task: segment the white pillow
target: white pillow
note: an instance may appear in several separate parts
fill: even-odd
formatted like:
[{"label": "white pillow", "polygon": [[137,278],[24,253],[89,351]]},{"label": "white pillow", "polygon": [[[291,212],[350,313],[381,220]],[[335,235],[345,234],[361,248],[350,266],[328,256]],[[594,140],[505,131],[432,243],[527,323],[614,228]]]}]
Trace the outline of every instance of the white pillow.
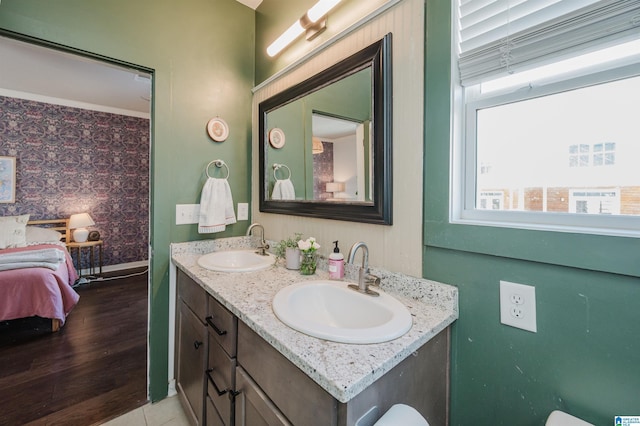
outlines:
[{"label": "white pillow", "polygon": [[29,219],[30,215],[26,215],[14,216],[0,217],[0,249],[20,247],[26,246],[26,225]]},{"label": "white pillow", "polygon": [[61,233],[52,229],[34,226],[26,226],[26,244],[37,243],[55,242],[59,242],[62,237]]}]

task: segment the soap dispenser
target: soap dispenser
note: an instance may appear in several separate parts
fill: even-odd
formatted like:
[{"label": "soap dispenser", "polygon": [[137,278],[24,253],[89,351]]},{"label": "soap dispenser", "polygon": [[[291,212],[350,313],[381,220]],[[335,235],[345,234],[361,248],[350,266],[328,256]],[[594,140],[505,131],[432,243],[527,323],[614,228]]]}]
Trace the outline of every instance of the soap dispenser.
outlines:
[{"label": "soap dispenser", "polygon": [[329,256],[328,268],[329,272],[329,278],[335,280],[340,280],[344,278],[344,256],[340,251],[338,245],[338,241],[334,241],[335,246],[333,252]]}]

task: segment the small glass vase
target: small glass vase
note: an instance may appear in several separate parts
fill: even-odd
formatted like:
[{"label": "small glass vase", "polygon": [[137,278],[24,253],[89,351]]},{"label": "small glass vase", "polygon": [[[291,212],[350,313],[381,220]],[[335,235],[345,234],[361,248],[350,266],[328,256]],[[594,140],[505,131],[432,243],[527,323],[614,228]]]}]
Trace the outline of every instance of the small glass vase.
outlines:
[{"label": "small glass vase", "polygon": [[300,267],[300,273],[303,275],[312,275],[315,273],[317,264],[317,257],[316,252],[306,252],[302,252]]}]

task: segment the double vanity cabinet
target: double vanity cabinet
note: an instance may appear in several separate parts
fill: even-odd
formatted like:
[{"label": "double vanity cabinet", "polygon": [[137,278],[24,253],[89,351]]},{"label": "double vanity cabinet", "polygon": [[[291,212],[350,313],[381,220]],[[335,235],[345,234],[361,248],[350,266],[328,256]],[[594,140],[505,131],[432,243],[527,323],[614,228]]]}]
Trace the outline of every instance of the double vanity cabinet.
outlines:
[{"label": "double vanity cabinet", "polygon": [[[359,378],[364,366],[389,349],[383,345],[344,345],[313,338],[289,329],[275,319],[270,306],[259,306],[258,299],[263,302],[271,297],[257,295],[256,282],[269,289],[269,274],[278,274],[278,282],[289,272],[281,268],[271,268],[276,272],[263,272],[268,278],[257,278],[257,273],[248,274],[249,286],[243,296],[225,298],[220,292],[229,288],[240,291],[238,278],[223,274],[216,275],[215,281],[229,279],[218,287],[209,284],[212,276],[196,265],[182,270],[189,263],[182,258],[183,264],[178,261],[176,311],[176,386],[183,407],[193,425],[297,425],[304,426],[351,425],[370,426],[396,402],[414,406],[434,426],[448,424],[449,342],[449,324],[456,318],[450,319],[425,343],[386,371],[368,371],[367,375],[379,375],[370,382]],[[336,377],[350,376],[351,372],[323,371],[351,367],[354,377],[348,377],[349,384],[329,386],[314,376],[319,370],[329,378],[332,373]],[[310,348],[308,353],[276,350],[284,335],[294,346]],[[270,324],[274,331],[261,328],[259,320]],[[253,313],[247,313],[243,303],[257,310]],[[314,345],[324,348],[321,354],[314,352]],[[342,356],[340,351],[350,351],[348,356]],[[257,300],[252,300],[245,294],[252,294]],[[322,362],[316,368],[312,362]],[[323,359],[330,355],[336,359]]]}]

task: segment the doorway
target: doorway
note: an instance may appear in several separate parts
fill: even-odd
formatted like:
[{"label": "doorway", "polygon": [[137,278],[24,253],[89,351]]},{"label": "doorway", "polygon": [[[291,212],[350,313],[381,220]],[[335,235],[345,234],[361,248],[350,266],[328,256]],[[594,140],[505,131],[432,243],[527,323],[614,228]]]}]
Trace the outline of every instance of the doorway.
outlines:
[{"label": "doorway", "polygon": [[[82,212],[89,212],[104,243],[104,270],[107,277],[97,277],[95,281],[118,275],[120,271],[148,268],[150,232],[150,153],[153,127],[151,113],[153,70],[13,34],[0,33],[0,123],[0,156],[16,157],[16,203],[0,204],[0,216],[30,213],[32,219],[59,218]],[[150,283],[147,277],[147,305]],[[149,324],[142,325],[147,336]],[[74,321],[72,312],[67,321]]]}]

